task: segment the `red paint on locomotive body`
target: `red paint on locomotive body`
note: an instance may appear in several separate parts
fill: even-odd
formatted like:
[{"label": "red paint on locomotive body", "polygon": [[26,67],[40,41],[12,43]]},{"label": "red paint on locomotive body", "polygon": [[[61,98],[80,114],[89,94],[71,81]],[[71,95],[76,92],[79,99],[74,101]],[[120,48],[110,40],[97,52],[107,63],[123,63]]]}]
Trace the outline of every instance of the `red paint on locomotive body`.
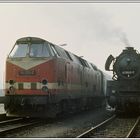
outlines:
[{"label": "red paint on locomotive body", "polygon": [[[104,98],[103,89],[103,75],[94,65],[79,57],[53,44],[38,38],[28,37],[26,38],[22,38],[16,41],[15,47],[18,46],[18,49],[13,53],[14,49],[12,50],[7,59],[6,64],[6,90],[5,94],[7,98],[7,102],[5,104],[5,108],[9,115],[14,114],[18,115],[19,110],[16,105],[23,107],[23,101],[27,100],[28,104],[24,102],[24,106],[33,105],[37,108],[37,106],[44,108],[47,113],[46,106],[52,106],[58,104],[63,105],[64,101],[71,102],[78,100],[79,104],[88,104],[89,100],[96,97]],[[39,57],[37,56],[33,56],[31,52],[37,50],[38,48],[38,52]],[[16,102],[12,105],[11,104],[12,102]],[[44,50],[41,53],[41,49]],[[44,52],[46,48],[46,54]],[[95,102],[94,100],[90,102]],[[22,113],[22,115],[27,115]],[[15,112],[13,113],[13,109]],[[29,115],[32,116],[32,114]]]},{"label": "red paint on locomotive body", "polygon": [[[8,85],[8,81],[13,80],[14,82],[14,84],[13,85],[16,90],[15,89],[15,94],[46,94],[46,93],[41,90],[41,84],[42,80],[46,79],[48,83],[56,83],[55,74],[56,74],[55,69],[55,62],[53,60],[49,60],[51,61],[45,62],[30,69],[26,70],[16,65],[12,64],[8,62],[7,63],[6,80]],[[21,88],[21,91],[19,88],[19,84],[24,84],[25,86],[25,88]],[[36,87],[35,85],[32,90],[30,83],[36,83]]]}]

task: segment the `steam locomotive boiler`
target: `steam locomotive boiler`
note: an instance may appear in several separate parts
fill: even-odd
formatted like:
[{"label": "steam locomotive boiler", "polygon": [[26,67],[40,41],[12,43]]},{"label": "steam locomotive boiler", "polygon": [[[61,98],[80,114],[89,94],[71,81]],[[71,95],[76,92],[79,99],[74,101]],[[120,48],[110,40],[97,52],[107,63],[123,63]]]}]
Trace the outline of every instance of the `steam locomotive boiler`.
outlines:
[{"label": "steam locomotive boiler", "polygon": [[74,112],[94,107],[101,106],[103,103],[105,98],[104,93],[104,85],[105,81],[104,79],[104,75],[95,65],[76,55],[52,43],[40,38],[34,37],[25,37],[17,40],[13,48],[9,54],[6,61],[6,73],[5,96],[6,100],[5,104],[4,104],[7,116],[19,116],[24,117],[28,116],[33,117],[55,117],[57,114],[69,112]]},{"label": "steam locomotive boiler", "polygon": [[[107,83],[107,98],[108,104],[112,107],[116,109],[116,112],[125,112],[134,111],[139,112],[140,110],[140,54],[132,47],[126,47],[119,56],[115,58],[111,55],[110,55],[106,61],[105,68],[108,71],[113,71],[113,75],[112,79],[114,79],[109,81]],[[112,69],[111,67],[112,65]]]}]

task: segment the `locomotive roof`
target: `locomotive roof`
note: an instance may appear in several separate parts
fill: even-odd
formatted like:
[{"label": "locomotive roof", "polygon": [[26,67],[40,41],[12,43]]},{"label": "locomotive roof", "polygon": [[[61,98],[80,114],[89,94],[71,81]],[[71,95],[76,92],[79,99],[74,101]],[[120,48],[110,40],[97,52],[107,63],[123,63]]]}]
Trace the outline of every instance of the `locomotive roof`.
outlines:
[{"label": "locomotive roof", "polygon": [[18,43],[32,42],[39,43],[44,42],[48,42],[46,40],[36,37],[24,37],[19,39],[15,42]]}]

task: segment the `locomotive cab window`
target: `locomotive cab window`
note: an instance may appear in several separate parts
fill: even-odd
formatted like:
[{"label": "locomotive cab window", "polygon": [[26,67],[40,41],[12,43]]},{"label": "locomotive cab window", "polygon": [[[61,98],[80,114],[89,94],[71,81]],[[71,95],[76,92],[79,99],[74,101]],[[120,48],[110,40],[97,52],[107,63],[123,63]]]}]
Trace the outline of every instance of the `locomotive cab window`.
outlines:
[{"label": "locomotive cab window", "polygon": [[30,56],[31,57],[48,57],[50,56],[50,52],[48,44],[44,43],[19,43],[17,44],[16,44],[9,55],[9,57],[15,58],[22,57]]},{"label": "locomotive cab window", "polygon": [[10,54],[9,53],[9,57],[16,57],[14,58],[19,57],[26,57],[26,55],[29,51],[29,49],[28,44],[16,44],[13,48]]},{"label": "locomotive cab window", "polygon": [[30,56],[33,57],[49,57],[50,56],[49,49],[47,44],[43,43],[44,44],[31,44],[30,49]]}]

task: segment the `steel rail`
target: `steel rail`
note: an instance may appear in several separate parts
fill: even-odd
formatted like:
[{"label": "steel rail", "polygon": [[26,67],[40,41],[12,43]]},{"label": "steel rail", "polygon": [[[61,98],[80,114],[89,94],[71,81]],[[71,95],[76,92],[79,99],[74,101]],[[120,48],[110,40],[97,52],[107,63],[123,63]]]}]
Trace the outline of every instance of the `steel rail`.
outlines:
[{"label": "steel rail", "polygon": [[126,138],[131,138],[133,135],[138,125],[140,120],[140,116],[139,116],[136,121],[135,123],[127,135]]},{"label": "steel rail", "polygon": [[18,126],[12,126],[11,128],[7,127],[1,129],[3,130],[0,130],[0,136],[4,135],[4,134],[15,130],[19,130],[19,128],[22,129],[20,128],[25,128],[25,127],[34,125],[35,124],[39,123],[39,120],[38,122],[36,121],[37,122],[32,122],[24,124],[22,124]]},{"label": "steel rail", "polygon": [[19,130],[19,127],[20,129],[28,126],[32,126],[33,125],[41,122],[41,120],[31,119],[32,118],[26,119],[28,118],[24,119],[26,118],[13,118],[15,119],[3,120],[5,121],[0,121],[0,136],[3,136],[5,133],[10,132],[14,130]]},{"label": "steel rail", "polygon": [[81,134],[76,137],[77,138],[85,138],[89,136],[90,134],[91,133],[96,130],[100,128],[101,127],[102,127],[106,124],[112,120],[117,116],[115,115],[113,115],[113,116],[99,124],[94,127],[92,127],[88,130]]},{"label": "steel rail", "polygon": [[0,121],[0,125],[5,125],[3,124],[11,123],[23,120],[23,118],[13,118],[15,119],[10,119],[2,121]]}]

